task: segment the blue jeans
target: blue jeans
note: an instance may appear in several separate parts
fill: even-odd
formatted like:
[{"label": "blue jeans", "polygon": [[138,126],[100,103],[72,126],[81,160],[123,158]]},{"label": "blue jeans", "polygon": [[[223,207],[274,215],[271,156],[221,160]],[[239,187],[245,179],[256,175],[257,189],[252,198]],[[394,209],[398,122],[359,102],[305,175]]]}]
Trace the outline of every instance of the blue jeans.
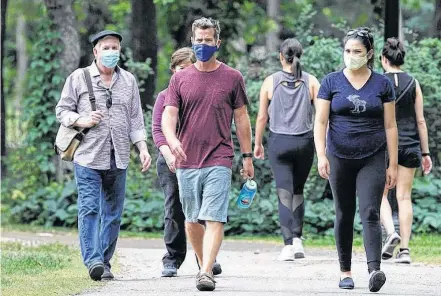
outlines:
[{"label": "blue jeans", "polygon": [[123,208],[125,196],[126,178],[127,169],[117,169],[114,156],[112,152],[111,167],[109,170],[100,170],[92,169],[74,164],[75,177],[78,190],[78,226],[81,252],[84,263],[88,268],[96,263],[101,262],[110,267],[110,260],[114,253],[120,228],[121,216]]}]

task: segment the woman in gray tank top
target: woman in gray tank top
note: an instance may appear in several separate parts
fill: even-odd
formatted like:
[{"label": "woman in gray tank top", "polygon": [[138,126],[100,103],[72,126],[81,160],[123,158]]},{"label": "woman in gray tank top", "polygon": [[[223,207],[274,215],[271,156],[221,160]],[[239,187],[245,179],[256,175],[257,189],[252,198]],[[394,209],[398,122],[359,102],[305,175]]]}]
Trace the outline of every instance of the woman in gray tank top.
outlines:
[{"label": "woman in gray tank top", "polygon": [[281,229],[285,245],[279,257],[279,261],[291,261],[297,258],[305,258],[301,237],[302,235],[304,212],[304,204],[303,189],[313,162],[314,151],[313,136],[313,103],[317,95],[320,86],[317,78],[303,71],[301,67],[300,60],[303,50],[301,44],[295,39],[287,39],[281,44],[279,56],[282,70],[267,77],[264,81],[260,91],[260,104],[256,127],[254,156],[259,159],[264,159],[263,135],[269,118],[269,127],[270,133],[268,143],[268,155],[276,184],[279,203],[279,216]]}]

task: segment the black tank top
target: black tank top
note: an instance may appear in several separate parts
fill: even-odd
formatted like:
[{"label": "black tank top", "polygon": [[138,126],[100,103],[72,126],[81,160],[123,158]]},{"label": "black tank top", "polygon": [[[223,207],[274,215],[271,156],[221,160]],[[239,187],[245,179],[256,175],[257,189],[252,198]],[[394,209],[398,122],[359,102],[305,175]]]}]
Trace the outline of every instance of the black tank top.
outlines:
[{"label": "black tank top", "polygon": [[404,72],[400,72],[398,73],[387,73],[385,74],[392,82],[394,86],[396,98],[398,99],[405,89],[408,87],[409,83],[412,83],[410,87],[400,100],[396,102],[396,116],[399,138],[399,147],[419,146],[420,142],[417,124],[415,108],[416,88],[416,82],[410,75]]}]

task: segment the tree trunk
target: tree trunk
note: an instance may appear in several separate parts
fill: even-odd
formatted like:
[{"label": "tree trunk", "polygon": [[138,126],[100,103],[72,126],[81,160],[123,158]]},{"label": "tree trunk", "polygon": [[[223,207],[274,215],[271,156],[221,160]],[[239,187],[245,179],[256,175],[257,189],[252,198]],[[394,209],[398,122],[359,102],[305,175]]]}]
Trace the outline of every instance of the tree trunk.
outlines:
[{"label": "tree trunk", "polygon": [[94,58],[92,51],[92,45],[89,40],[90,35],[94,34],[104,29],[106,24],[112,23],[112,19],[107,3],[100,0],[89,0],[87,1],[82,1],[82,8],[86,13],[86,17],[83,22],[83,26],[84,26],[86,30],[85,34],[80,34],[81,57],[79,67],[85,67],[91,64]]},{"label": "tree trunk", "polygon": [[17,69],[15,89],[14,112],[15,112],[14,121],[14,125],[10,131],[14,130],[14,136],[9,138],[15,141],[19,141],[23,133],[22,128],[22,121],[20,117],[22,109],[21,107],[24,94],[26,78],[26,74],[28,65],[28,57],[26,49],[26,20],[23,15],[19,15],[17,19],[16,38]]},{"label": "tree trunk", "polygon": [[43,0],[47,8],[49,18],[54,22],[55,28],[61,35],[64,48],[60,58],[61,64],[61,70],[66,77],[78,67],[80,58],[80,48],[79,37],[76,26],[75,14],[72,7],[73,0]]},{"label": "tree trunk", "polygon": [[400,38],[400,1],[398,0],[386,0],[385,5],[385,14],[384,20],[385,22],[384,39],[386,42],[387,38],[393,37]]},{"label": "tree trunk", "polygon": [[[54,24],[54,30],[60,33],[64,48],[59,58],[61,67],[62,74],[65,78],[73,71],[78,68],[81,54],[79,36],[76,25],[76,20],[72,5],[73,0],[44,0],[48,13],[48,15]],[[68,168],[59,157],[54,157],[54,161],[56,162],[56,179],[59,183],[63,183],[63,174],[65,166]]]},{"label": "tree trunk", "polygon": [[154,102],[155,82],[157,66],[157,52],[158,48],[157,39],[156,16],[156,8],[153,0],[132,0],[132,38],[133,60],[139,62],[145,62],[147,58],[151,59],[150,67],[154,73],[148,76],[144,84],[140,93],[143,110],[147,110],[147,105],[153,106]]},{"label": "tree trunk", "polygon": [[433,25],[434,33],[431,35],[436,38],[441,38],[441,0],[436,0],[435,3],[434,21]]},{"label": "tree trunk", "polygon": [[7,0],[1,0],[1,59],[1,72],[2,70],[1,77],[0,88],[1,88],[0,92],[1,100],[1,178],[3,179],[6,173],[6,168],[4,164],[6,153],[6,115],[5,104],[4,89],[3,87],[4,83],[3,79],[3,75],[4,63],[3,65],[4,57],[4,46],[5,36],[6,18]]},{"label": "tree trunk", "polygon": [[276,52],[280,44],[279,34],[280,30],[279,20],[280,10],[280,0],[268,0],[267,3],[267,14],[269,18],[276,22],[277,28],[276,30],[267,33],[266,44],[267,52],[272,53]]}]

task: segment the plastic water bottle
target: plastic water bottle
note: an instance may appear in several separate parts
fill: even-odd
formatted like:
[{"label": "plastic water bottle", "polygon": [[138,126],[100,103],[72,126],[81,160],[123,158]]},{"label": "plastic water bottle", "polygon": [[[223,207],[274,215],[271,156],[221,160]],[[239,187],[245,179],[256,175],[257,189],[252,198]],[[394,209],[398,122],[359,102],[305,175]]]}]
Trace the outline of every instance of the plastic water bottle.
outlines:
[{"label": "plastic water bottle", "polygon": [[250,207],[256,194],[257,190],[257,184],[254,180],[250,179],[242,186],[242,188],[237,199],[237,204],[239,208],[245,209]]}]

